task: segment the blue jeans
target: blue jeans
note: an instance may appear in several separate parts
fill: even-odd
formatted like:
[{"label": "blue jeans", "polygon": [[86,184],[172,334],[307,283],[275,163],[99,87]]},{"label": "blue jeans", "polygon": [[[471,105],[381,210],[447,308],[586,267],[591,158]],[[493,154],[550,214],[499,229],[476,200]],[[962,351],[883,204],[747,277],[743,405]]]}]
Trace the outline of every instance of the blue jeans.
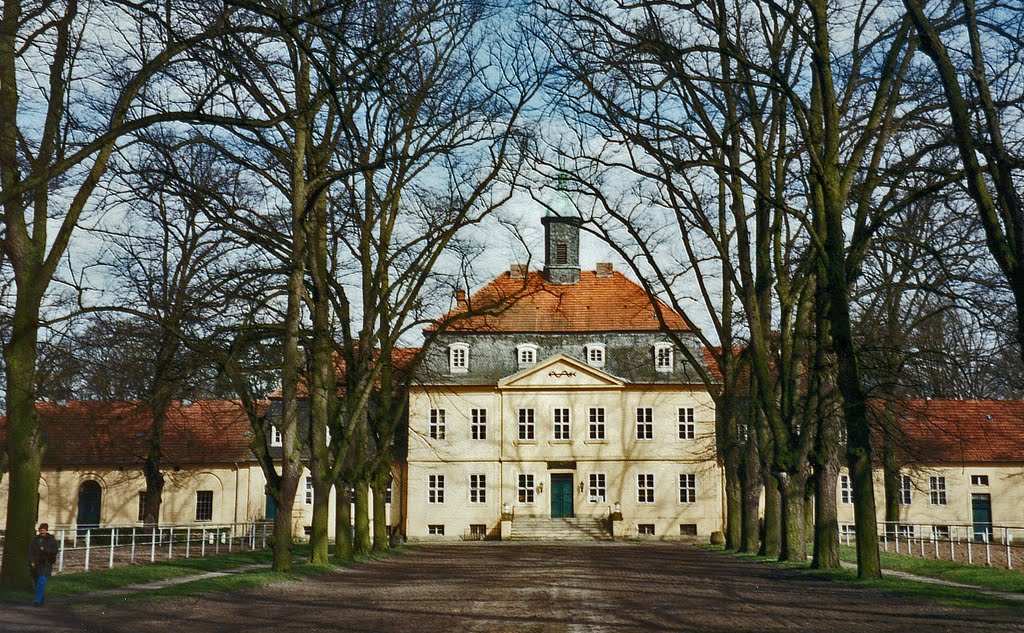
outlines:
[{"label": "blue jeans", "polygon": [[35,588],[35,595],[34,604],[38,605],[43,603],[44,599],[45,588],[47,583],[47,576],[39,575],[36,581]]}]

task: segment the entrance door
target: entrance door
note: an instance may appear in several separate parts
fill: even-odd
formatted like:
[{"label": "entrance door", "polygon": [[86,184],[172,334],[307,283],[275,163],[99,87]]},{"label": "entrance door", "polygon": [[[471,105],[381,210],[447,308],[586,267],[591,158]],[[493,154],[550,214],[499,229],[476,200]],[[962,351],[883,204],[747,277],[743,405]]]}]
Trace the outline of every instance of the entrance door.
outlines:
[{"label": "entrance door", "polygon": [[101,503],[102,491],[99,483],[93,480],[89,480],[82,483],[79,490],[78,503],[77,523],[80,528],[95,528],[99,526],[101,513]]},{"label": "entrance door", "polygon": [[990,494],[972,494],[972,513],[974,541],[991,542],[992,531],[991,499]]},{"label": "entrance door", "polygon": [[574,516],[573,511],[573,474],[551,474],[551,518],[570,518]]},{"label": "entrance door", "polygon": [[271,494],[266,494],[265,507],[265,520],[269,521],[275,519],[276,513],[276,505],[273,498]]}]

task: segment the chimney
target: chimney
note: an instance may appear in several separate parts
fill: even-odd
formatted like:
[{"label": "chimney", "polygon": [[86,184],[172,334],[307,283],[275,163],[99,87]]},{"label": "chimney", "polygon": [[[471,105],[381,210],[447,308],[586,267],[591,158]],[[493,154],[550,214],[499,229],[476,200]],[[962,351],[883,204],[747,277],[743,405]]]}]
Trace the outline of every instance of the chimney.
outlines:
[{"label": "chimney", "polygon": [[596,264],[596,277],[601,278],[608,278],[613,277],[613,264],[606,262],[600,262]]},{"label": "chimney", "polygon": [[551,284],[573,284],[578,282],[580,277],[579,256],[579,231],[582,221],[579,217],[566,217],[551,215],[542,218],[542,222],[545,228],[545,254],[544,277]]},{"label": "chimney", "polygon": [[511,278],[516,279],[522,279],[526,278],[527,274],[527,265],[523,264],[511,264],[509,273]]}]

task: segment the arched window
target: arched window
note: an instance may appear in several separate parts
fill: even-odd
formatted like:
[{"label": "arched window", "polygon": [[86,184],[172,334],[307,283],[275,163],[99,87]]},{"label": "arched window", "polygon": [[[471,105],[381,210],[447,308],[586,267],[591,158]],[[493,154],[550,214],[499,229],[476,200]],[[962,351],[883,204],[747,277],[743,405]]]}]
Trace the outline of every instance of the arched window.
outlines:
[{"label": "arched window", "polygon": [[464,373],[468,372],[469,362],[469,345],[465,343],[453,343],[449,345],[449,365],[451,373]]},{"label": "arched window", "polygon": [[585,346],[585,355],[586,361],[590,366],[599,368],[604,367],[606,356],[606,346],[601,343],[590,343]]},{"label": "arched window", "polygon": [[527,343],[528,344],[521,344],[516,347],[518,369],[522,369],[534,365],[537,361],[537,352],[538,348],[536,345]]}]

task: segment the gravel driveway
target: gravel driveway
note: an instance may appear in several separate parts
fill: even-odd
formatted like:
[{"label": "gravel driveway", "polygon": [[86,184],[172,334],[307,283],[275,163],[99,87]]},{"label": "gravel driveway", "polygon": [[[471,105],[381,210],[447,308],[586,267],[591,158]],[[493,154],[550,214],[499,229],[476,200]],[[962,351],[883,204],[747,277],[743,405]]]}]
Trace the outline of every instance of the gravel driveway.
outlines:
[{"label": "gravel driveway", "polygon": [[407,554],[303,581],[294,581],[255,591],[167,601],[75,607],[66,620],[55,621],[64,615],[51,610],[41,631],[152,632],[178,633],[320,631],[410,631],[415,633],[468,631],[1024,631],[1024,610],[968,610],[945,608],[887,596],[881,592],[813,579],[807,576],[677,544],[493,544],[425,545]]}]

